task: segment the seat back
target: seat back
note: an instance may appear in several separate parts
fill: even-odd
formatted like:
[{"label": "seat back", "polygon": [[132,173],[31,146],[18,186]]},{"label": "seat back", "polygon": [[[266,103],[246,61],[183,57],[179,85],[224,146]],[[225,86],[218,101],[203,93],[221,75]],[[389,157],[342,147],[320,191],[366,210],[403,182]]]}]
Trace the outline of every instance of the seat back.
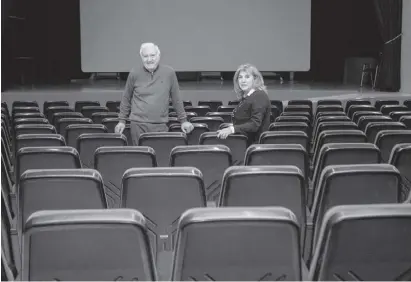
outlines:
[{"label": "seat back", "polygon": [[391,112],[398,111],[408,111],[409,109],[404,105],[384,105],[382,106],[381,106],[380,110],[383,114],[384,115],[390,115]]},{"label": "seat back", "polygon": [[241,134],[237,134],[229,135],[226,139],[222,139],[218,138],[216,132],[206,132],[208,133],[203,133],[200,137],[199,145],[223,145],[227,146],[230,150],[232,158],[232,165],[243,165],[244,163],[245,152],[247,148],[247,137]]},{"label": "seat back", "polygon": [[381,204],[377,205],[366,205],[344,206],[335,207],[327,212],[321,228],[318,243],[311,266],[309,281],[324,281],[337,279],[341,281],[371,281],[375,280],[396,281],[411,279],[409,268],[411,264],[411,232],[411,209],[409,204]]},{"label": "seat back", "polygon": [[392,164],[393,165],[400,171],[402,176],[406,179],[408,185],[406,185],[411,187],[411,143],[406,143],[408,144],[398,144],[393,147],[388,163]]},{"label": "seat back", "polygon": [[92,134],[107,133],[108,131],[106,127],[104,125],[98,124],[80,123],[82,124],[71,124],[67,126],[66,125],[65,131],[67,143],[68,146],[75,147],[77,146],[77,140],[79,136],[86,133],[88,134]]},{"label": "seat back", "polygon": [[259,142],[261,144],[298,144],[302,145],[307,152],[309,151],[309,139],[307,135],[307,134],[302,131],[266,131],[261,134]]},{"label": "seat back", "polygon": [[79,210],[57,211],[40,211],[29,217],[24,229],[23,249],[22,253],[23,263],[22,281],[35,280],[39,281],[56,280],[75,280],[113,281],[124,280],[128,281],[137,280],[156,280],[157,278],[154,261],[152,256],[146,223],[142,214],[135,210],[121,209],[110,209],[106,210]]},{"label": "seat back", "polygon": [[122,185],[121,185],[124,173],[130,168],[147,167],[153,167],[157,166],[155,152],[152,148],[143,146],[128,146],[122,147],[118,146],[110,147],[99,147],[95,152],[94,159],[94,168],[100,172],[104,181],[105,190],[107,197],[109,208],[119,208],[121,205],[120,199],[122,192]]},{"label": "seat back", "polygon": [[107,202],[105,197],[102,177],[99,172],[93,169],[31,169],[25,171],[20,178],[18,194],[19,203],[18,224],[18,231],[21,232],[24,224],[32,213],[42,210],[62,210],[85,209],[103,209],[107,208]]},{"label": "seat back", "polygon": [[108,108],[110,112],[119,112],[118,108],[120,107],[121,101],[107,101],[106,103],[106,107]]},{"label": "seat back", "polygon": [[150,236],[151,244],[156,260],[161,280],[169,280],[171,275],[172,257],[176,241],[177,227],[180,217],[185,211],[191,208],[206,206],[206,200],[203,179],[201,172],[197,169],[192,167],[159,167],[155,168],[133,168],[126,171],[123,178],[122,187],[121,207],[139,210],[147,219],[147,226],[150,231]]},{"label": "seat back", "polygon": [[223,119],[224,123],[232,123],[232,113],[228,112],[208,112],[206,115],[206,117],[221,117]]},{"label": "seat back", "polygon": [[93,121],[93,123],[100,124],[102,124],[102,121],[106,118],[118,118],[118,113],[116,112],[94,112],[93,114],[92,112],[91,118]]},{"label": "seat back", "polygon": [[173,148],[177,146],[183,146],[188,144],[187,137],[184,133],[180,132],[155,132],[151,133],[144,133],[140,136],[139,141],[139,146],[147,146],[153,148],[156,154],[157,166],[162,167],[168,167],[170,163],[170,154]]},{"label": "seat back", "polygon": [[368,124],[365,130],[365,132],[367,136],[369,142],[374,143],[375,143],[377,134],[381,131],[384,130],[404,130],[406,129],[405,125],[400,122],[388,121],[386,122],[372,122]]},{"label": "seat back", "polygon": [[15,135],[18,136],[22,134],[56,134],[56,131],[54,126],[49,124],[21,124],[15,127]]},{"label": "seat back", "polygon": [[325,213],[332,207],[343,205],[393,203],[399,203],[401,200],[401,177],[400,173],[394,166],[387,164],[352,164],[348,165],[335,165],[327,166],[322,172],[314,200],[312,211],[313,221],[315,225],[314,244],[318,235],[318,231],[320,227]]},{"label": "seat back", "polygon": [[16,158],[15,177],[16,175],[16,184],[19,182],[20,176],[23,173],[27,170],[32,169],[68,169],[81,168],[81,164],[79,155],[76,149],[71,147],[66,147],[61,146],[57,147],[28,147],[20,149],[17,153]]},{"label": "seat back", "polygon": [[107,108],[103,106],[83,106],[81,110],[81,114],[82,113],[84,117],[88,118],[92,118],[92,116],[94,113],[103,112],[109,112],[108,108]]},{"label": "seat back", "polygon": [[375,104],[374,104],[376,109],[379,110],[380,110],[382,106],[387,105],[399,105],[399,101],[395,100],[376,100]]},{"label": "seat back", "polygon": [[224,172],[232,163],[232,159],[230,149],[224,145],[198,145],[196,146],[177,146],[171,151],[170,158],[170,165],[174,167],[186,167],[184,166],[194,167],[200,170],[203,175],[205,189],[207,201],[216,203],[221,192],[221,182]]},{"label": "seat back", "polygon": [[348,100],[345,105],[345,112],[348,113],[349,108],[353,105],[371,105],[371,102],[369,100],[365,100],[359,99],[357,100]]},{"label": "seat back", "polygon": [[81,112],[82,108],[86,106],[100,106],[100,103],[97,101],[76,101],[75,104],[75,111],[77,112]]},{"label": "seat back", "polygon": [[[200,136],[204,133],[209,132],[209,129],[207,124],[203,123],[194,123],[191,125],[195,126],[191,132],[186,134],[187,140],[188,145],[197,145],[199,144]],[[182,132],[181,126],[180,122],[179,124],[173,124],[169,127],[169,131],[172,132]]]},{"label": "seat back", "polygon": [[69,141],[66,134],[66,127],[73,124],[92,124],[92,120],[88,118],[62,118],[57,121],[57,123],[56,128],[58,133],[65,137],[67,141],[68,144],[69,142]]},{"label": "seat back", "polygon": [[245,208],[231,207],[229,208],[202,208],[189,210],[182,215],[179,223],[176,249],[174,259],[172,280],[192,280],[231,281],[235,280],[254,281],[261,281],[265,279],[276,280],[301,280],[301,254],[299,246],[299,227],[296,217],[290,210],[279,207],[264,208],[250,207]]},{"label": "seat back", "polygon": [[192,123],[203,123],[207,125],[209,130],[211,131],[215,131],[219,130],[219,126],[224,122],[223,118],[219,117],[194,117],[190,119],[191,124]]},{"label": "seat back", "polygon": [[185,111],[188,112],[193,112],[197,114],[197,116],[202,117],[206,116],[206,113],[210,112],[211,110],[209,106],[185,106]]},{"label": "seat back", "polygon": [[298,167],[303,173],[304,177],[307,182],[308,178],[309,166],[308,160],[308,156],[307,152],[302,145],[296,144],[255,144],[248,147],[245,158],[245,165],[249,166],[260,165],[293,165]]},{"label": "seat back", "polygon": [[108,146],[127,146],[127,141],[126,137],[122,134],[116,133],[85,133],[80,135],[77,139],[77,147],[83,167],[88,168],[94,168],[95,153],[98,148]]},{"label": "seat back", "polygon": [[352,119],[357,125],[359,120],[359,119],[364,116],[383,116],[381,112],[377,111],[356,111],[352,117]]},{"label": "seat back", "polygon": [[393,148],[398,144],[407,143],[411,143],[411,130],[383,130],[378,133],[376,137],[375,144],[379,147],[381,151],[382,159],[384,162],[388,162]]},{"label": "seat back", "polygon": [[218,107],[223,105],[222,101],[198,101],[198,106],[206,106],[210,107],[211,112],[217,112],[218,108]]},{"label": "seat back", "polygon": [[50,122],[52,125],[56,126],[58,121],[62,118],[83,118],[83,116],[82,114],[77,112],[73,112],[69,111],[70,112],[57,112],[52,115]]},{"label": "seat back", "polygon": [[66,144],[64,137],[58,134],[21,134],[16,137],[15,148],[15,152],[16,152],[22,148],[27,147],[40,147],[61,146],[65,146]]}]

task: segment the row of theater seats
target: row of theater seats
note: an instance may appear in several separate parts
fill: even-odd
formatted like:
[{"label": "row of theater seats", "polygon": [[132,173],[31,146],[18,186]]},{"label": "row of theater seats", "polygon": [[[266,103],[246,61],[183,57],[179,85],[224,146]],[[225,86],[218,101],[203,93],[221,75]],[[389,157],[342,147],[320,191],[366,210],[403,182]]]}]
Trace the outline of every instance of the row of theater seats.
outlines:
[{"label": "row of theater seats", "polygon": [[[382,145],[367,143],[367,135],[362,131],[358,140],[345,139],[351,130],[342,129],[342,134],[311,137],[320,125],[333,121],[321,120],[320,111],[315,118],[308,114],[310,131],[287,131],[311,135],[305,146],[286,139],[278,144],[258,144],[238,150],[244,156],[233,163],[237,143],[222,145],[212,132],[204,133],[215,141],[214,145],[187,146],[187,142],[173,146],[170,140],[188,138],[180,133],[159,133],[146,139],[151,143],[136,147],[126,146],[126,137],[116,134],[84,134],[75,139],[77,149],[63,146],[64,137],[52,138],[60,143],[48,143],[50,136],[25,134],[15,136],[14,119],[2,120],[2,145],[9,141],[10,147],[2,146],[2,181],[2,207],[6,207],[9,223],[11,247],[2,260],[22,271],[14,272],[27,280],[59,279],[80,280],[150,279],[199,280],[308,280],[356,279],[375,280],[409,279],[410,245],[410,205],[409,191],[411,142],[387,136],[388,156],[383,164]],[[155,167],[164,146],[166,159],[173,167]],[[126,231],[137,227],[139,242]],[[344,113],[345,117],[355,120],[354,113]],[[388,244],[391,250],[374,248]],[[233,136],[227,140],[245,140],[241,137]],[[302,117],[308,112],[302,112],[291,117]],[[336,111],[328,117],[340,118]],[[2,114],[9,111],[2,103]],[[50,239],[56,249],[50,250]],[[51,212],[58,209],[71,211]],[[241,206],[235,210],[227,207]],[[86,262],[88,267],[80,267]]]}]

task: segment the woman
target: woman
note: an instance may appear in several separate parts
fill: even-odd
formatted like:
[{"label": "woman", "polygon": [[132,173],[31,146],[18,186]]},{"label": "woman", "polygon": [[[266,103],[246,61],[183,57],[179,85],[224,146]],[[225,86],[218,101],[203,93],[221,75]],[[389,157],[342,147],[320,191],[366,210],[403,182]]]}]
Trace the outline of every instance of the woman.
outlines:
[{"label": "woman", "polygon": [[255,66],[248,64],[244,64],[239,67],[236,72],[233,79],[234,83],[234,91],[239,95],[240,102],[234,110],[233,113],[233,125],[217,131],[217,138],[226,139],[228,135],[236,133],[245,134],[248,138],[248,145],[258,142],[261,133],[268,130],[270,123],[271,106],[262,75]]}]

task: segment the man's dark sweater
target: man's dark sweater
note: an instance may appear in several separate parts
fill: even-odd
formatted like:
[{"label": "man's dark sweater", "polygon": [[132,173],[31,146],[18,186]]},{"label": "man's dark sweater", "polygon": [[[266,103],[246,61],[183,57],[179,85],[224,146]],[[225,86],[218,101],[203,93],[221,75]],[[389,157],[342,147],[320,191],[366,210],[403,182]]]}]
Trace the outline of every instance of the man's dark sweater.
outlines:
[{"label": "man's dark sweater", "polygon": [[261,133],[269,129],[270,122],[271,106],[270,101],[268,96],[263,90],[257,90],[249,96],[247,96],[241,101],[233,112],[233,124],[235,133],[241,133],[247,136],[249,145],[258,141]]},{"label": "man's dark sweater", "polygon": [[143,123],[167,123],[169,111],[169,100],[171,96],[173,106],[177,113],[180,122],[186,121],[186,114],[184,110],[183,102],[180,93],[177,77],[175,72],[171,67],[160,64],[155,71],[150,72],[142,66],[132,69],[127,80],[120,107],[119,118],[122,120],[129,119],[136,122]]}]

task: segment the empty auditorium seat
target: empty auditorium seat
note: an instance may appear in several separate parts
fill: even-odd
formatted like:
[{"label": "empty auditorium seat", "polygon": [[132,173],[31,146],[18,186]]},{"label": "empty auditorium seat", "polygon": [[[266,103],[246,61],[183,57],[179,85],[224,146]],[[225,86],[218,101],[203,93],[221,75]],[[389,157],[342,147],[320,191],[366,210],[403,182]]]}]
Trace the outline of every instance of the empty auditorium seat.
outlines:
[{"label": "empty auditorium seat", "polygon": [[374,103],[375,108],[379,111],[380,110],[382,106],[387,105],[399,105],[399,101],[395,100],[376,100],[375,105]]},{"label": "empty auditorium seat", "polygon": [[275,119],[275,122],[303,122],[307,124],[308,125],[310,125],[310,119],[304,116],[280,116]]},{"label": "empty auditorium seat", "polygon": [[91,117],[91,118],[93,121],[93,123],[100,124],[102,124],[102,121],[106,118],[116,118],[118,117],[118,113],[114,112],[94,112]]},{"label": "empty auditorium seat", "polygon": [[49,107],[60,106],[67,106],[68,108],[69,104],[68,101],[45,101],[43,104],[43,113],[47,113],[46,112]]},{"label": "empty auditorium seat", "polygon": [[16,165],[15,170],[16,182],[17,184],[22,173],[29,169],[70,169],[81,168],[81,164],[80,159],[78,152],[75,148],[69,147],[60,146],[58,147],[28,147],[20,149],[17,153],[16,158]]},{"label": "empty auditorium seat", "polygon": [[232,113],[226,112],[208,112],[206,115],[206,117],[221,117],[223,119],[224,123],[232,123]]},{"label": "empty auditorium seat", "polygon": [[398,144],[393,147],[388,163],[393,165],[400,171],[404,181],[404,194],[408,194],[411,190],[411,143],[405,143],[403,144]]},{"label": "empty auditorium seat", "polygon": [[348,165],[335,165],[327,166],[323,171],[320,178],[314,199],[314,203],[312,209],[312,215],[315,232],[313,238],[313,246],[315,246],[319,230],[325,214],[329,209],[335,206],[348,205],[360,205],[388,203],[399,203],[401,199],[401,177],[400,173],[394,166],[387,164],[352,164]]},{"label": "empty auditorium seat", "polygon": [[14,120],[24,118],[24,119],[31,118],[45,118],[44,114],[39,112],[31,112],[27,113],[17,113],[13,116]]},{"label": "empty auditorium seat", "polygon": [[405,100],[403,103],[403,105],[407,107],[409,109],[411,109],[411,100]]},{"label": "empty auditorium seat", "polygon": [[115,133],[115,128],[119,122],[121,120],[117,117],[105,117],[101,122],[101,124],[105,126],[107,128],[107,132],[111,133]]},{"label": "empty auditorium seat", "polygon": [[58,134],[22,134],[15,137],[15,152],[16,152],[20,149],[26,147],[38,147],[61,146],[65,146],[66,144],[64,137]]},{"label": "empty auditorium seat", "polygon": [[318,100],[317,102],[317,106],[324,105],[342,105],[342,104],[341,100],[325,99],[323,100]]},{"label": "empty auditorium seat", "polygon": [[368,105],[352,105],[348,110],[347,114],[350,119],[352,119],[354,114],[359,111],[377,111],[377,110],[374,106]]},{"label": "empty auditorium seat", "polygon": [[348,100],[345,105],[345,112],[348,113],[348,109],[353,105],[371,105],[371,102],[368,100],[359,99],[355,100]]},{"label": "empty auditorium seat", "polygon": [[222,191],[219,200],[219,205],[224,207],[229,206],[245,207],[260,206],[281,206],[290,209],[296,216],[300,225],[301,232],[302,246],[303,247],[305,235],[306,209],[306,182],[302,171],[297,166],[232,166],[225,171],[222,183]]},{"label": "empty auditorium seat", "polygon": [[145,217],[147,226],[150,231],[149,235],[155,258],[160,280],[170,281],[173,258],[173,253],[176,240],[177,228],[180,217],[185,211],[191,208],[206,206],[206,199],[202,174],[198,169],[191,167],[163,167],[159,168],[133,168],[126,171],[123,178],[122,187],[122,200],[121,207],[133,209],[140,211]]},{"label": "empty auditorium seat", "polygon": [[232,165],[243,165],[244,163],[245,152],[247,148],[247,136],[240,134],[235,134],[229,135],[226,139],[222,139],[218,138],[216,132],[207,132],[200,135],[199,145],[223,145],[227,146],[230,150],[232,158]]},{"label": "empty auditorium seat", "polygon": [[[280,116],[302,116],[307,117],[310,121],[311,123],[312,118],[312,114],[309,112],[282,112]],[[273,117],[276,118],[276,116]]]},{"label": "empty auditorium seat", "polygon": [[13,122],[14,126],[17,126],[23,124],[49,124],[49,121],[47,119],[43,118],[18,118],[20,119],[15,119]]},{"label": "empty auditorium seat", "polygon": [[139,141],[139,146],[147,146],[153,148],[156,154],[157,165],[160,167],[165,167],[169,166],[170,162],[170,154],[173,148],[177,146],[182,146],[187,145],[187,138],[185,134],[181,132],[155,132],[153,133],[144,133],[140,136]]},{"label": "empty auditorium seat", "polygon": [[197,114],[197,116],[205,116],[206,114],[207,113],[211,111],[210,107],[208,106],[187,106],[184,108],[186,112],[193,112]]},{"label": "empty auditorium seat", "polygon": [[317,120],[322,117],[333,116],[340,116],[344,117],[346,116],[345,112],[320,112],[316,114],[315,119],[316,120]]},{"label": "empty auditorium seat", "polygon": [[83,209],[103,209],[107,208],[107,201],[104,193],[103,180],[99,172],[93,169],[31,169],[25,171],[20,178],[18,193],[19,204],[18,221],[18,231],[21,232],[24,224],[32,213],[42,210],[60,210]]},{"label": "empty auditorium seat", "polygon": [[146,167],[153,167],[157,166],[155,153],[152,148],[143,146],[130,146],[122,147],[118,146],[110,147],[107,146],[96,149],[94,156],[94,168],[100,172],[103,178],[108,204],[110,208],[119,208],[121,205],[120,200],[122,188],[121,183],[124,174],[129,168]]},{"label": "empty auditorium seat", "polygon": [[75,107],[74,107],[76,112],[81,112],[82,108],[85,106],[100,106],[100,103],[97,101],[76,101],[75,103]]},{"label": "empty auditorium seat", "polygon": [[[199,145],[195,146],[177,146],[171,151],[170,158],[170,166],[177,167],[185,166],[194,167],[200,170],[203,175],[205,189],[207,201],[216,203],[221,191],[221,181],[225,170],[232,165],[232,159],[230,149],[224,145]],[[211,206],[214,203],[210,203]]]},{"label": "empty auditorium seat", "polygon": [[358,126],[353,122],[349,121],[329,121],[325,122],[317,123],[317,127],[315,132],[313,132],[313,142],[315,143],[318,137],[319,136],[320,136],[322,132],[329,130],[342,130],[340,131],[349,130],[357,130]]},{"label": "empty auditorium seat", "polygon": [[230,281],[234,280],[255,281],[261,281],[266,279],[275,280],[302,280],[301,252],[299,246],[299,225],[296,217],[290,210],[280,207],[265,208],[249,207],[229,207],[225,208],[201,208],[189,210],[182,215],[178,228],[176,248],[174,259],[172,281],[193,280]]},{"label": "empty auditorium seat", "polygon": [[312,110],[313,108],[313,102],[310,100],[289,100],[287,104],[287,106],[292,105],[305,105],[311,108]]},{"label": "empty auditorium seat", "polygon": [[127,146],[127,141],[126,137],[122,134],[116,133],[84,133],[77,137],[77,143],[76,147],[79,153],[82,164],[85,168],[94,168],[94,156],[97,149],[101,147],[110,146]]},{"label": "empty auditorium seat", "polygon": [[57,112],[52,115],[50,122],[52,125],[56,126],[59,119],[64,118],[83,118],[83,116],[81,113],[75,112]]},{"label": "empty auditorium seat", "polygon": [[207,116],[209,117],[194,117],[190,119],[190,122],[193,123],[202,123],[207,124],[208,129],[211,131],[216,131],[218,130],[220,125],[225,122],[224,121],[223,118],[219,117],[211,117]]},{"label": "empty auditorium seat", "polygon": [[363,131],[357,130],[325,130],[319,134],[314,145],[313,154],[314,152],[313,163],[315,164],[320,151],[325,144],[332,143],[363,143],[367,142],[367,138]]},{"label": "empty auditorium seat", "polygon": [[[192,112],[186,112],[187,119],[189,120],[191,118],[199,116],[196,114],[198,113]],[[169,117],[178,117],[178,116],[177,112],[170,112],[169,115]]]},{"label": "empty auditorium seat", "polygon": [[383,115],[385,115],[389,116],[391,112],[398,111],[407,111],[409,110],[406,106],[402,105],[383,105],[380,109],[381,113],[382,111]]},{"label": "empty auditorium seat", "polygon": [[311,107],[310,107],[306,105],[287,105],[284,110],[284,112],[305,112],[310,114],[311,115],[312,115],[312,111]]},{"label": "empty auditorium seat", "polygon": [[74,112],[74,109],[68,106],[54,106],[46,109],[45,113],[44,113],[46,117],[49,121],[50,122],[52,122],[52,118],[55,113],[64,112]]},{"label": "empty auditorium seat", "polygon": [[80,135],[86,133],[108,133],[107,129],[104,125],[98,124],[90,124],[86,123],[84,124],[74,124],[68,125],[65,129],[65,135],[67,143],[67,145],[73,147],[77,148],[77,140]]},{"label": "empty auditorium seat", "polygon": [[321,174],[326,167],[332,165],[343,165],[366,164],[373,164],[381,162],[381,154],[379,149],[376,145],[368,143],[327,143],[320,150],[316,160],[313,164],[314,165],[313,169],[314,171],[312,179],[312,184],[309,190],[308,197],[310,207],[316,193],[315,189],[317,189]]},{"label": "empty auditorium seat", "polygon": [[319,124],[326,122],[347,122],[351,121],[348,117],[344,115],[345,116],[323,116],[317,117],[319,118],[315,120],[313,128],[313,134],[315,137],[315,132],[317,132],[317,128]]},{"label": "empty auditorium seat", "polygon": [[38,108],[39,106],[37,102],[35,101],[14,101],[12,104],[12,109],[19,107],[36,107]]},{"label": "empty auditorium seat", "polygon": [[316,114],[320,113],[321,112],[344,112],[344,110],[342,106],[340,105],[319,105],[321,106],[317,106],[316,110]]},{"label": "empty auditorium seat", "polygon": [[121,101],[107,101],[106,103],[106,107],[108,108],[110,112],[118,112],[117,108],[120,107]]},{"label": "empty auditorium seat", "polygon": [[325,216],[320,230],[318,243],[310,269],[309,281],[324,281],[331,280],[348,281],[352,280],[359,281],[366,281],[381,280],[392,281],[409,280],[410,276],[411,254],[411,212],[409,204],[381,204],[377,205],[367,205],[339,206],[329,210]]},{"label": "empty auditorium seat", "polygon": [[395,111],[391,112],[389,116],[395,121],[399,121],[402,116],[411,116],[411,110],[409,111]]},{"label": "empty auditorium seat", "polygon": [[56,131],[54,126],[49,124],[21,124],[17,126],[16,126],[14,130],[15,130],[15,136],[18,136],[22,134],[56,134]]},{"label": "empty auditorium seat", "polygon": [[206,106],[210,107],[211,112],[217,112],[218,108],[218,107],[223,105],[222,101],[198,101],[198,106]]},{"label": "empty auditorium seat", "polygon": [[377,111],[358,111],[353,114],[352,119],[354,122],[358,124],[359,119],[364,116],[383,116],[381,112]]},{"label": "empty auditorium seat", "polygon": [[308,181],[309,161],[307,152],[302,145],[296,144],[255,144],[248,147],[245,158],[245,165],[249,166],[260,165],[293,165],[298,167],[303,173],[305,180]]},{"label": "empty auditorium seat", "polygon": [[306,133],[302,131],[266,131],[261,134],[259,142],[261,144],[298,144],[302,145],[307,152],[309,151],[309,139]]},{"label": "empty auditorium seat", "polygon": [[77,210],[55,211],[40,211],[30,216],[24,228],[23,250],[22,254],[23,264],[22,281],[35,280],[39,281],[54,280],[69,280],[117,281],[121,280],[130,281],[144,280],[153,281],[157,279],[154,261],[151,251],[146,221],[143,215],[136,210],[122,209],[109,209],[105,210]]},{"label": "empty auditorium seat", "polygon": [[305,122],[273,122],[275,123],[271,123],[269,127],[269,131],[301,131],[305,133],[309,136],[310,136],[310,132],[309,127]]},{"label": "empty auditorium seat", "polygon": [[372,115],[370,116],[366,115],[368,116],[363,116],[360,118],[359,119],[357,124],[358,124],[359,129],[365,132],[367,125],[372,122],[388,122],[393,121],[390,117],[386,116],[378,115]]},{"label": "empty auditorium seat", "polygon": [[366,134],[369,142],[374,143],[375,143],[376,137],[379,132],[383,130],[405,130],[406,126],[400,122],[388,121],[384,121],[386,122],[371,122],[366,126],[365,131]]},{"label": "empty auditorium seat", "polygon": [[375,140],[375,143],[379,148],[380,149],[383,162],[388,162],[389,160],[390,155],[395,145],[403,143],[411,143],[411,130],[382,130],[377,133]]},{"label": "empty auditorium seat", "polygon": [[[57,121],[57,123],[56,128],[58,133],[65,137],[67,140],[66,130],[67,126],[74,124],[92,124],[92,120],[88,118],[62,118]],[[68,144],[68,139],[67,142]]]},{"label": "empty auditorium seat", "polygon": [[[210,131],[207,124],[203,123],[193,123],[193,130],[189,133],[186,134],[188,145],[198,145],[200,137],[202,134]],[[181,125],[180,123],[176,124],[172,124],[169,129],[170,132],[182,132]]]},{"label": "empty auditorium seat", "polygon": [[105,112],[109,112],[109,110],[107,107],[103,106],[83,106],[81,109],[81,113],[82,113],[84,117],[91,118],[94,113]]},{"label": "empty auditorium seat", "polygon": [[405,125],[408,129],[411,129],[411,115],[409,116],[405,116],[401,117],[399,121]]},{"label": "empty auditorium seat", "polygon": [[217,112],[231,112],[229,113],[233,112],[233,110],[237,107],[235,106],[219,106],[217,110]]},{"label": "empty auditorium seat", "polygon": [[12,109],[12,115],[14,119],[15,114],[22,113],[39,113],[40,111],[38,107],[16,107]]}]

